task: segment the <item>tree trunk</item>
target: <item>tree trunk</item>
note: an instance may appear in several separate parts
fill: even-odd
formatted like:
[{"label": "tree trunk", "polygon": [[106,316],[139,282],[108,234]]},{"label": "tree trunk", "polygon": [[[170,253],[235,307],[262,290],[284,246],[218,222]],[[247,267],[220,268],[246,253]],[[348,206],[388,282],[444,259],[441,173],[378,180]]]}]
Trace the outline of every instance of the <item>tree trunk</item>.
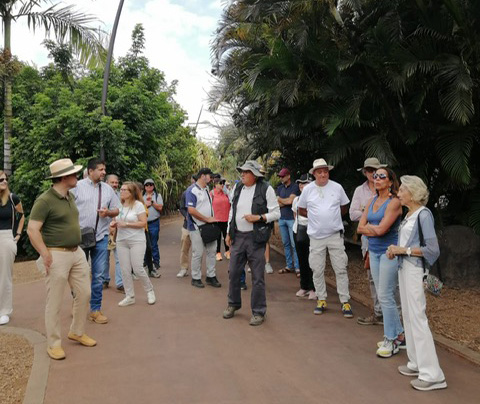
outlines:
[{"label": "tree trunk", "polygon": [[[4,79],[4,170],[7,175],[11,175],[12,171],[11,160],[11,140],[12,126],[12,78],[7,74]],[[11,56],[11,16],[4,16],[4,52],[7,59],[5,63],[8,63]]]}]

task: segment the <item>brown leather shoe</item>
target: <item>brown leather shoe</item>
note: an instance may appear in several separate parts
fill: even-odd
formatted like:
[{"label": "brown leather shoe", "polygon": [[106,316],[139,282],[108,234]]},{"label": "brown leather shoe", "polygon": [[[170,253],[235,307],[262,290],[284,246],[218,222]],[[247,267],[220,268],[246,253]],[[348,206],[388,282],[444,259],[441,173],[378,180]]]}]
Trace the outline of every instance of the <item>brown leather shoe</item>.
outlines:
[{"label": "brown leather shoe", "polygon": [[68,339],[76,341],[83,345],[88,347],[92,347],[96,345],[97,344],[96,341],[91,338],[85,334],[79,336],[75,334],[70,332],[68,335]]},{"label": "brown leather shoe", "polygon": [[65,359],[66,356],[64,351],[62,347],[60,346],[56,346],[58,347],[48,347],[47,349],[47,353],[49,356],[51,358],[55,360],[60,360]]},{"label": "brown leather shoe", "polygon": [[96,323],[101,324],[105,324],[108,322],[108,318],[107,317],[103,315],[101,311],[94,311],[89,313],[89,320]]}]

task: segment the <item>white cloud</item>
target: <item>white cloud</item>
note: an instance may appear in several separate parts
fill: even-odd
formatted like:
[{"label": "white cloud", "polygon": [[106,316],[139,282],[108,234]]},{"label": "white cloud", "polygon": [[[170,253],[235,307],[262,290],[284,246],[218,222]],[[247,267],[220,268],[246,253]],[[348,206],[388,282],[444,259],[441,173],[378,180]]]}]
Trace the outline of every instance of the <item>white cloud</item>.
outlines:
[{"label": "white cloud", "polygon": [[[200,109],[204,106],[201,121],[216,122],[207,110],[206,93],[209,89],[210,53],[209,44],[222,10],[222,1],[216,0],[209,2],[205,7],[205,1],[193,0],[184,1],[164,0],[156,0],[128,1],[124,3],[115,45],[115,57],[125,55],[131,44],[131,33],[136,23],[143,23],[146,41],[145,56],[149,59],[152,66],[164,71],[166,79],[170,82],[176,78],[179,82],[176,99],[189,115],[189,122],[196,122]],[[43,33],[39,32],[35,35],[29,32],[25,21],[18,20],[13,26],[12,39],[12,52],[22,60],[42,66],[48,63],[48,53],[42,45]],[[110,32],[117,9],[119,0],[63,0],[62,5],[73,4],[77,10],[97,16],[103,23],[104,29]],[[199,125],[199,136],[204,139],[216,138],[216,130],[204,125]]]}]

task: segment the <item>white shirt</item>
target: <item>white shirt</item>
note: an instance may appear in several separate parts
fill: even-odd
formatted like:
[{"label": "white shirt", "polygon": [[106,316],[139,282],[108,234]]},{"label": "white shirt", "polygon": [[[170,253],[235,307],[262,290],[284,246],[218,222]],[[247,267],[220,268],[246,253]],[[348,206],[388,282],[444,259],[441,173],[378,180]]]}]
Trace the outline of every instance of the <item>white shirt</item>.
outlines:
[{"label": "white shirt", "polygon": [[[74,196],[79,213],[79,224],[82,229],[88,227],[95,228],[98,206],[99,190],[98,186],[101,185],[101,201],[100,206],[109,210],[120,209],[121,206],[120,201],[112,187],[106,183],[102,182],[94,184],[90,177],[77,182],[77,186],[71,190]],[[96,234],[96,240],[100,242],[109,232],[109,226],[112,218],[108,216],[104,218],[100,217],[99,218]]]},{"label": "white shirt", "polygon": [[[235,219],[238,231],[245,232],[253,231],[253,223],[250,223],[245,220],[243,216],[252,214],[251,210],[254,193],[255,193],[256,183],[249,187],[245,186],[239,182],[236,186],[240,186],[242,187],[236,209],[236,215]],[[275,192],[271,186],[268,186],[266,194],[268,213],[265,214],[267,224],[268,223],[280,219],[280,209]],[[233,204],[230,210],[228,223],[230,224],[233,214]],[[233,191],[232,196],[233,198]]]},{"label": "white shirt", "polygon": [[410,237],[417,218],[419,213],[425,208],[421,207],[418,209],[408,217],[406,216],[404,220],[402,222],[399,229],[399,246],[406,246],[407,243]]},{"label": "white shirt", "polygon": [[[193,184],[192,186],[188,188],[186,196],[186,200],[187,208],[192,207],[196,209],[199,213],[206,217],[213,217],[214,213],[208,187],[202,188],[197,184]],[[206,223],[190,215],[193,220],[198,227]]]},{"label": "white shirt", "polygon": [[298,202],[298,207],[307,209],[308,213],[308,227],[307,232],[309,236],[315,239],[321,239],[326,238],[344,229],[341,214],[341,207],[348,204],[349,200],[342,186],[329,179],[325,186],[319,186],[314,182],[307,185],[303,190]]},{"label": "white shirt", "polygon": [[369,200],[376,196],[376,192],[371,190],[368,184],[368,180],[361,185],[356,188],[353,195],[351,205],[349,211],[351,221],[360,221],[363,211],[366,207]]},{"label": "white shirt", "polygon": [[[145,206],[141,202],[136,200],[132,207],[121,206],[119,214],[117,217],[117,221],[123,221],[129,223],[135,223],[139,221],[139,214],[146,214]],[[145,241],[145,229],[143,228],[119,227],[117,231],[117,241],[125,240],[134,241]]]},{"label": "white shirt", "polygon": [[296,196],[292,203],[292,211],[294,212],[295,216],[295,220],[293,226],[293,232],[297,234],[298,224],[305,226],[308,226],[308,218],[305,217],[298,214],[298,204],[299,196]]}]

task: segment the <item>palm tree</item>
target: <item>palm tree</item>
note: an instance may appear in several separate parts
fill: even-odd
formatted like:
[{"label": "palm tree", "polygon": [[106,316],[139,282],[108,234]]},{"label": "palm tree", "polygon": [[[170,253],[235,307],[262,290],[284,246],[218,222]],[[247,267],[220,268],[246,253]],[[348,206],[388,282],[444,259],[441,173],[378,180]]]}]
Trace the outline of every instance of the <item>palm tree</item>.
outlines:
[{"label": "palm tree", "polygon": [[[73,6],[58,7],[58,4],[54,4],[49,0],[5,0],[0,2],[0,16],[2,21],[4,36],[4,53],[5,63],[9,63],[12,57],[11,46],[11,24],[19,19],[26,19],[29,27],[34,33],[39,28],[43,29],[47,37],[52,32],[59,42],[68,39],[71,44],[73,52],[78,55],[80,62],[92,66],[98,65],[104,58],[105,51],[100,38],[100,31],[88,25],[98,20],[94,17],[75,11]],[[12,173],[10,142],[12,131],[12,88],[13,74],[4,74],[4,171],[8,174]],[[42,10],[40,6],[49,3],[48,7]]]}]

